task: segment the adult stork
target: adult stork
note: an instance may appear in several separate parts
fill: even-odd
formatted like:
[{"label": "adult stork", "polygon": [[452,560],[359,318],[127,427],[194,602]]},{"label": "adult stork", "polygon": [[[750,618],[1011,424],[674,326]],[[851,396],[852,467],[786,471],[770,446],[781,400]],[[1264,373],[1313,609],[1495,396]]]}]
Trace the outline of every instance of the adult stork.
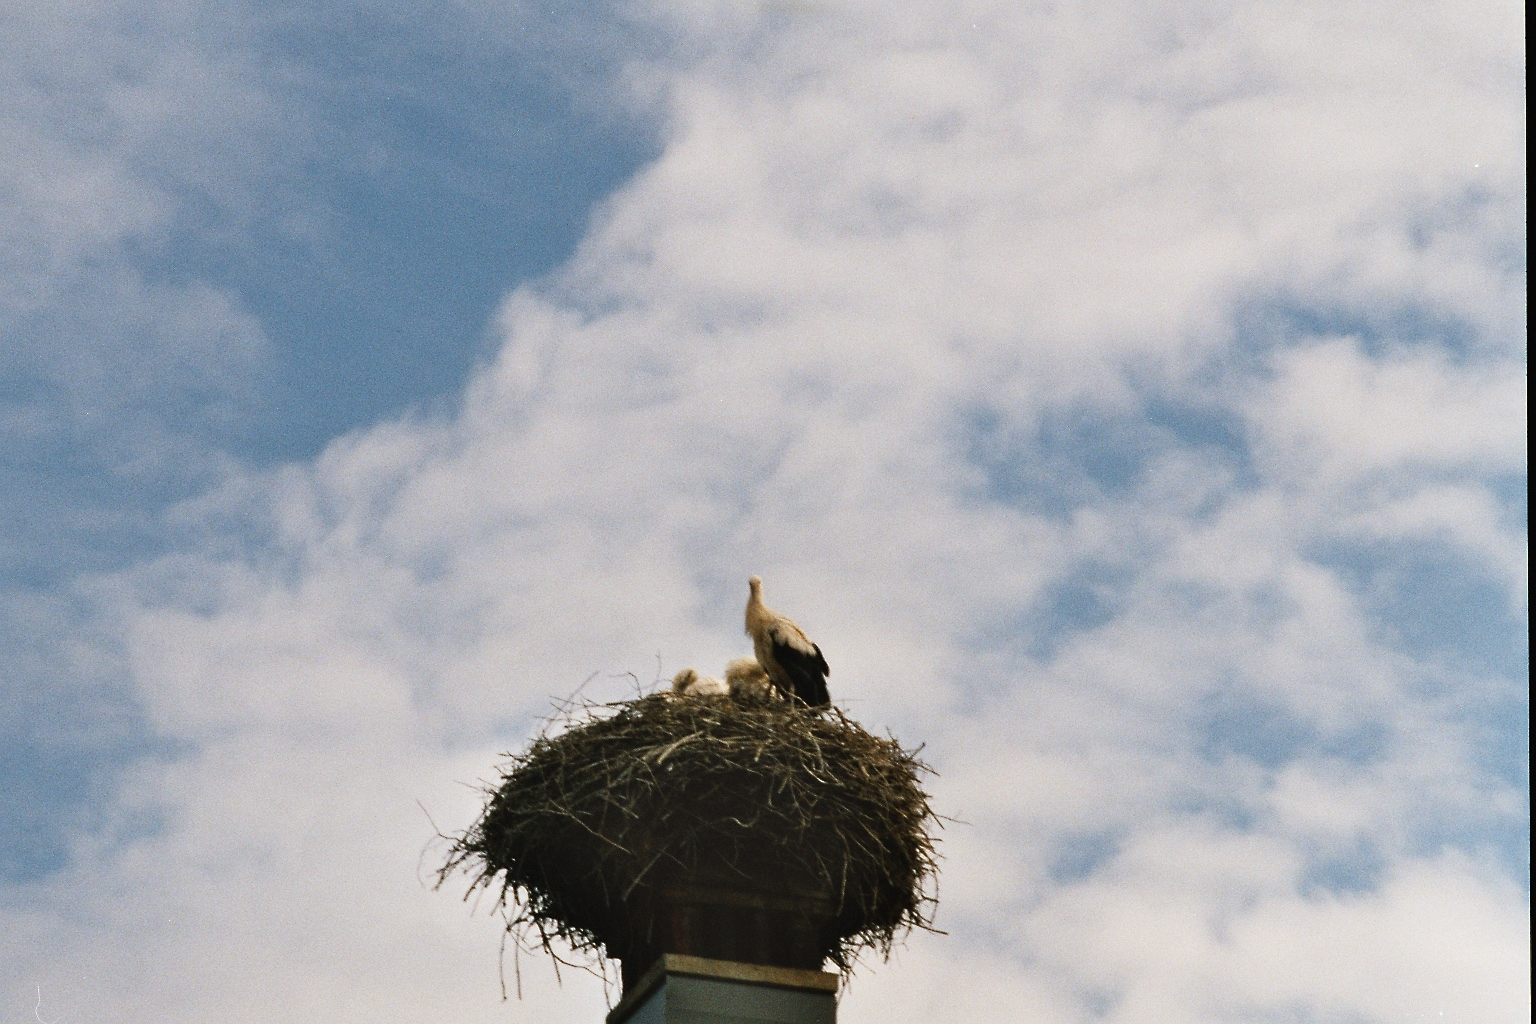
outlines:
[{"label": "adult stork", "polygon": [[793,695],[812,707],[826,706],[830,701],[825,680],[830,671],[821,651],[792,620],[767,608],[761,598],[762,580],[754,575],[749,581],[750,594],[745,611],[745,631],[752,638],[757,659],[775,687],[787,697]]}]

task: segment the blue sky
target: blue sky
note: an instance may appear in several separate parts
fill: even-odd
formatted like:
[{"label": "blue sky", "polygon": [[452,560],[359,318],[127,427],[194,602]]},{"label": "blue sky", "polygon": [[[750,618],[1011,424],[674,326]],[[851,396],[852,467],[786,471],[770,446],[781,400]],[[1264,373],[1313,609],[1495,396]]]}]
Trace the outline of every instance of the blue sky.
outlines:
[{"label": "blue sky", "polygon": [[[251,62],[246,107],[274,104],[297,124],[264,124],[265,142],[299,152],[266,154],[267,172],[242,178],[238,138],[216,140],[215,154],[133,147],[126,126],[101,109],[110,90],[151,78],[182,49],[209,60],[164,22],[107,9],[85,34],[102,48],[149,46],[116,80],[93,67],[68,84],[72,109],[50,112],[67,88],[35,82],[15,126],[47,135],[81,134],[89,118],[131,183],[169,206],[167,215],[76,257],[45,301],[13,303],[4,322],[6,407],[17,427],[7,448],[5,585],[17,602],[7,609],[8,701],[6,757],[9,805],[0,836],[0,872],[29,879],[64,862],[69,827],[90,819],[123,761],[173,750],[138,717],[129,687],[79,671],[58,643],[71,633],[70,583],[83,573],[116,570],[186,542],[163,518],[168,508],[206,488],[230,458],[251,469],[316,456],[333,437],[409,410],[450,409],[472,368],[495,350],[487,325],[503,293],[568,258],[592,208],[649,156],[655,140],[641,119],[583,106],[583,90],[601,88],[601,70],[575,69],[519,34],[487,42],[454,38],[441,17],[363,10],[269,11],[209,46]],[[173,310],[208,298],[237,317],[257,353],[233,374],[220,361],[218,328],[186,347],[175,326],[145,321],[145,291]],[[179,453],[175,464],[135,465],[133,447],[148,435]],[[193,82],[175,99],[210,120],[224,114]],[[25,32],[11,44],[38,79],[66,69],[30,56]],[[36,687],[37,675],[51,676],[71,699]],[[101,273],[120,276],[117,289],[100,286]],[[229,12],[209,9],[200,13],[215,23]]]},{"label": "blue sky", "polygon": [[524,964],[526,1000],[500,1003],[496,920],[422,884],[417,862],[433,833],[473,819],[473,783],[583,679],[599,698],[741,654],[745,578],[753,572],[828,651],[834,700],[933,755],[939,808],[964,821],[946,834],[941,927],[855,978],[844,1020],[1528,1021],[1529,838],[1523,16],[1515,5],[1056,5],[748,4],[251,6],[186,2],[15,7],[0,37],[0,423],[5,431],[0,510],[0,1020],[376,1019],[380,1007],[467,1020],[594,1020],[604,986]]}]

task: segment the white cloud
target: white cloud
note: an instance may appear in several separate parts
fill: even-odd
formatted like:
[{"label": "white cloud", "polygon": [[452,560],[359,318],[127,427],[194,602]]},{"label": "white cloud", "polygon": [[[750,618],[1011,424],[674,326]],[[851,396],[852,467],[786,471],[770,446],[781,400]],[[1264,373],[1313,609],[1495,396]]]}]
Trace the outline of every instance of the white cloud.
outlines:
[{"label": "white cloud", "polygon": [[1278,355],[1276,373],[1253,417],[1265,449],[1278,448],[1271,473],[1338,478],[1343,485],[1396,470],[1444,471],[1471,470],[1485,474],[1518,473],[1524,464],[1527,411],[1523,361],[1496,361],[1459,367],[1440,351],[1370,359],[1349,339],[1333,339]]},{"label": "white cloud", "polygon": [[1229,954],[1234,960],[1223,973],[1234,994],[1273,1005],[1316,1003],[1342,1016],[1350,1012],[1379,1020],[1513,1021],[1530,1017],[1530,996],[1522,980],[1529,967],[1528,917],[1521,906],[1522,893],[1501,879],[1453,857],[1437,861],[1408,863],[1374,895],[1307,901],[1279,901],[1260,908],[1233,926]]},{"label": "white cloud", "polygon": [[[736,6],[677,5],[654,15],[681,35],[676,55],[632,70],[668,112],[663,153],[611,201],[566,273],[509,296],[496,323],[504,343],[451,417],[393,422],[337,441],[315,462],[236,479],[177,512],[205,547],[121,574],[99,593],[122,618],[136,685],[155,726],[198,747],[141,778],[132,799],[165,806],[164,832],[82,856],[0,925],[29,937],[4,972],[7,993],[94,965],[71,1014],[258,1020],[292,1012],[375,1020],[379,1008],[491,1020],[494,928],[414,880],[424,801],[444,828],[468,823],[474,795],[453,790],[525,737],[533,716],[594,672],[593,697],[739,653],[743,578],[754,571],[830,653],[834,696],[870,725],[930,746],[939,809],[955,814],[938,936],[920,936],[894,967],[862,973],[841,1012],[851,1022],[921,1008],[927,1020],[1399,1020],[1431,1004],[1484,1021],[1528,1019],[1524,894],[1487,844],[1426,858],[1422,832],[1453,812],[1473,833],[1523,820],[1514,787],[1494,777],[1411,655],[1381,638],[1371,609],[1313,549],[1341,535],[1442,537],[1492,562],[1524,550],[1482,483],[1524,463],[1524,397],[1510,310],[1524,295],[1502,252],[1523,206],[1517,61],[1496,8],[1482,29],[1436,8],[1146,5],[1127,10],[853,6],[765,19]],[[1031,464],[1049,416],[1067,409],[1149,425],[1125,442],[1118,478],[1074,451],[1060,509],[1008,492],[969,454],[978,416],[998,424],[999,463]],[[1428,307],[1435,323],[1470,324],[1478,342],[1453,358],[1428,341],[1376,351],[1286,318],[1291,310],[1372,329]],[[542,963],[518,1016],[578,1020],[600,1012],[593,983],[550,991]],[[1219,412],[1244,435],[1224,442],[1161,426],[1162,450],[1139,450],[1163,403]],[[1304,892],[1317,859],[1346,857],[1364,841],[1382,864],[1357,892]],[[1099,586],[1104,613],[1040,612],[1052,592],[1080,577]],[[233,554],[219,523],[254,519],[271,539]],[[1089,839],[1103,848],[1072,872],[1060,862]]]}]

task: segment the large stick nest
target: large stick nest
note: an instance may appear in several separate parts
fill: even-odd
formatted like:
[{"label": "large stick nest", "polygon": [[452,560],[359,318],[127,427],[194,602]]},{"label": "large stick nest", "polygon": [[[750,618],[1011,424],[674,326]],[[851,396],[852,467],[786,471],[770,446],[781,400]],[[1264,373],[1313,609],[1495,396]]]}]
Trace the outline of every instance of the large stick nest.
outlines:
[{"label": "large stick nest", "polygon": [[478,822],[454,840],[439,882],[461,869],[472,877],[471,891],[493,890],[517,940],[550,951],[556,937],[579,951],[623,957],[666,886],[722,877],[742,889],[819,897],[832,915],[822,925],[820,953],[846,972],[862,950],[888,955],[893,943],[914,927],[929,927],[935,900],[935,817],[918,777],[930,769],[895,741],[870,734],[835,708],[809,709],[795,702],[746,697],[675,697],[658,694],[616,704],[572,706],[552,720],[525,753],[510,756]]}]

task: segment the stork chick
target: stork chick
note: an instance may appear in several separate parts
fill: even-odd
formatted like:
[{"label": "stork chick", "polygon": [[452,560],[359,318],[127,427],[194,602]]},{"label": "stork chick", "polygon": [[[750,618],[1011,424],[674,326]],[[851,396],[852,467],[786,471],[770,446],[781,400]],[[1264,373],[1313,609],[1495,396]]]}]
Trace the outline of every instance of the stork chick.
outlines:
[{"label": "stork chick", "polygon": [[745,631],[753,640],[757,660],[775,687],[787,697],[793,695],[812,707],[820,707],[830,703],[826,682],[829,668],[821,651],[792,620],[767,608],[761,598],[762,580],[754,575],[749,581],[750,594],[745,611]]},{"label": "stork chick", "polygon": [[694,668],[686,668],[677,673],[672,682],[672,694],[677,697],[720,696],[728,695],[730,691],[726,683],[714,677],[700,677]]},{"label": "stork chick", "polygon": [[733,697],[751,696],[756,697],[779,696],[779,691],[773,686],[767,673],[754,657],[744,657],[731,660],[725,669],[725,681]]}]

